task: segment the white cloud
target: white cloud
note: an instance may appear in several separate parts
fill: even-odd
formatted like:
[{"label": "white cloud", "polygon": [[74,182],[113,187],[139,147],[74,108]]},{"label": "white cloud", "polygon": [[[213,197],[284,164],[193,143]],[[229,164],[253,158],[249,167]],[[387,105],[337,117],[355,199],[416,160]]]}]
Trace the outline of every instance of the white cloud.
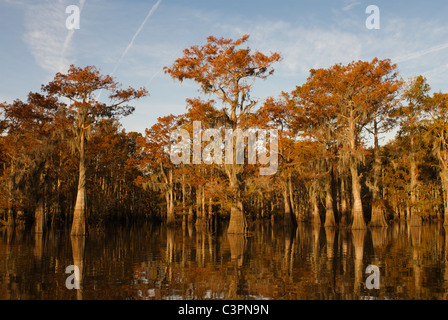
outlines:
[{"label": "white cloud", "polygon": [[[48,0],[37,3],[33,2],[25,6],[25,23],[26,33],[24,37],[25,41],[29,47],[38,65],[45,70],[52,74],[66,70],[71,62],[71,49],[70,45],[74,32],[67,30],[65,23],[67,16],[65,9],[70,3],[65,0]],[[84,4],[85,0],[80,0],[80,10]]]},{"label": "white cloud", "polygon": [[[448,43],[441,43],[440,39],[445,39],[448,35],[448,29],[444,24],[437,21],[408,21],[404,18],[383,17],[381,30],[372,31],[365,29],[364,19],[354,20],[346,17],[339,20],[330,20],[325,24],[315,24],[307,25],[298,21],[273,20],[265,18],[251,18],[243,21],[236,19],[221,20],[220,15],[193,9],[188,13],[188,17],[196,17],[187,22],[175,15],[166,19],[170,24],[168,40],[163,40],[164,25],[144,29],[145,25],[162,0],[158,0],[139,27],[125,49],[117,54],[120,59],[113,61],[106,53],[110,51],[114,44],[110,42],[96,51],[89,53],[89,57],[97,57],[104,65],[112,64],[113,74],[122,63],[124,68],[120,72],[120,76],[139,78],[143,77],[150,83],[163,74],[160,68],[171,63],[185,46],[205,41],[205,36],[198,41],[196,36],[204,34],[204,24],[208,34],[221,35],[235,38],[246,33],[252,35],[248,46],[266,53],[273,51],[279,52],[283,57],[283,61],[275,66],[277,76],[301,78],[308,76],[310,68],[328,67],[339,62],[346,63],[357,59],[369,60],[375,58],[391,58],[404,72],[403,76],[426,73],[431,76],[438,75],[435,80],[439,81],[443,70],[448,62],[445,51],[448,47]],[[52,73],[62,70],[71,63],[74,52],[70,45],[73,35],[65,27],[65,8],[69,0],[48,1],[40,5],[27,5],[26,40],[39,66]],[[343,10],[347,11],[360,4],[360,0],[347,0],[342,3]],[[183,26],[182,30],[175,32],[174,21]],[[144,40],[140,43],[133,43],[140,34]]]},{"label": "white cloud", "polygon": [[5,4],[19,6],[28,4],[25,2],[23,2],[19,0],[0,0],[0,3],[4,3]]},{"label": "white cloud", "polygon": [[[251,36],[249,45],[254,49],[260,50],[261,52],[268,53],[272,51],[279,52],[283,58],[282,62],[275,69],[287,76],[293,76],[299,74],[305,75],[313,68],[319,68],[329,66],[335,63],[342,62],[348,62],[357,59],[361,56],[363,47],[358,35],[331,28],[316,28],[304,26],[295,26],[283,21],[263,21],[246,28],[235,28],[234,33],[241,35],[247,32]],[[229,25],[221,27],[224,29],[230,29],[233,27]]]},{"label": "white cloud", "polygon": [[446,49],[448,48],[448,43],[444,43],[424,50],[422,50],[415,52],[402,56],[394,58],[394,62],[398,63],[420,58],[427,54],[434,53],[441,50]]},{"label": "white cloud", "polygon": [[352,9],[352,8],[361,4],[361,2],[356,0],[344,0],[344,2],[345,6],[341,9],[344,11],[348,11]]},{"label": "white cloud", "polygon": [[[219,27],[226,32],[238,36],[247,33],[251,35],[250,46],[265,53],[272,51],[280,52],[284,59],[276,68],[278,74],[291,77],[308,76],[310,69],[328,67],[336,63],[348,63],[354,60],[370,60],[376,57],[383,59],[390,58],[393,63],[397,63],[404,78],[417,74],[421,74],[427,72],[430,77],[441,71],[448,62],[445,51],[448,47],[448,43],[440,44],[440,39],[446,39],[448,35],[448,29],[435,20],[431,23],[420,21],[410,22],[404,19],[395,18],[387,20],[381,30],[367,30],[364,25],[358,25],[358,21],[342,20],[326,27],[318,27],[289,22],[264,20],[251,23],[245,26],[241,25],[236,27],[228,23]],[[428,77],[429,81],[440,81],[439,77],[432,79]]]}]

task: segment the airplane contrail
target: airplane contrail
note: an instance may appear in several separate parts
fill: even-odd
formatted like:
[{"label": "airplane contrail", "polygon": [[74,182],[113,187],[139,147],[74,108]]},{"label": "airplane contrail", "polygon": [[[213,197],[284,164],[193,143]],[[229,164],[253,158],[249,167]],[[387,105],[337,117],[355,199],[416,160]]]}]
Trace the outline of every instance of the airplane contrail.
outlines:
[{"label": "airplane contrail", "polygon": [[[150,10],[142,23],[132,38],[130,42],[124,51],[114,69],[112,73],[111,72],[111,76],[115,74],[125,57],[128,52],[129,51],[138,35],[141,31],[147,22],[148,20],[158,7],[162,1],[163,0],[158,0],[153,6]],[[97,96],[96,100],[99,100],[101,96],[103,90],[100,90],[100,91]]]},{"label": "airplane contrail", "polygon": [[438,51],[448,48],[448,43],[447,43],[439,45],[429,48],[430,49],[423,50],[416,52],[403,56],[392,59],[393,62],[397,63],[404,62],[418,58],[419,58],[424,55]]},{"label": "airplane contrail", "polygon": [[153,6],[140,26],[134,35],[130,42],[126,48],[117,64],[112,73],[112,75],[116,72],[119,67],[124,59],[124,58],[132,46],[135,40],[151,16],[157,9],[162,0],[158,0]]}]

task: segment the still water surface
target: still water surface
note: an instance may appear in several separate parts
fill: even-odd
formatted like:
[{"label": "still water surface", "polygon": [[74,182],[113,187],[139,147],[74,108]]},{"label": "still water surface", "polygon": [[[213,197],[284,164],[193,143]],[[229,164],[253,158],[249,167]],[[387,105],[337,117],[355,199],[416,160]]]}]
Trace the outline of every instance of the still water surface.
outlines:
[{"label": "still water surface", "polygon": [[[442,225],[431,225],[418,228],[411,228],[404,224],[395,224],[386,229],[359,231],[348,231],[343,229],[323,228],[302,225],[292,232],[262,224],[256,225],[254,232],[247,237],[227,234],[223,232],[204,232],[195,230],[194,226],[170,230],[163,226],[147,224],[130,227],[119,227],[90,235],[86,238],[71,238],[67,230],[50,231],[44,236],[37,235],[22,229],[0,229],[0,299],[148,299],[152,300],[171,299],[273,299],[277,300],[322,299],[448,299],[448,243],[447,232]],[[78,265],[82,274],[80,290],[67,290],[65,268],[70,265]],[[380,290],[367,290],[365,283],[368,276],[365,272],[368,265],[377,265],[380,270]]]}]

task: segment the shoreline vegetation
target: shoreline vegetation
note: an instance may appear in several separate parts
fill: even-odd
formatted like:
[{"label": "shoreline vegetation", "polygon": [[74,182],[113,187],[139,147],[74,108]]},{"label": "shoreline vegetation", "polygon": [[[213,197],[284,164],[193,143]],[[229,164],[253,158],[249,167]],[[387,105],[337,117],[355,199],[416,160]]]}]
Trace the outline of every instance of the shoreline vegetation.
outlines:
[{"label": "shoreline vegetation", "polygon": [[[96,67],[70,67],[66,74],[57,73],[53,81],[43,86],[40,93],[30,92],[27,101],[0,102],[0,226],[30,225],[38,235],[53,226],[70,225],[71,236],[83,236],[111,221],[116,224],[146,220],[160,221],[168,225],[195,224],[197,228],[211,229],[221,220],[228,220],[227,234],[247,234],[254,222],[264,220],[293,229],[302,222],[331,227],[347,227],[353,230],[388,226],[393,220],[405,221],[411,226],[420,226],[427,221],[448,222],[448,93],[433,92],[423,75],[403,81],[395,64],[390,60],[354,61],[346,65],[338,64],[325,69],[311,69],[308,79],[293,90],[259,101],[251,96],[251,89],[261,80],[270,81],[276,64],[281,62],[281,55],[275,52],[267,55],[246,46],[249,35],[236,40],[210,37],[204,45],[190,47],[164,72],[175,80],[195,82],[202,96],[186,99],[187,113],[178,115],[161,115],[157,122],[143,134],[124,131],[119,120],[133,113],[132,102],[150,95],[146,88],[124,88],[110,76],[101,74]],[[271,176],[260,176],[258,164],[173,164],[170,159],[171,133],[181,128],[193,134],[193,121],[200,121],[203,129],[242,129],[257,128],[278,130],[278,172]],[[107,103],[96,99],[100,91],[108,95]]]}]

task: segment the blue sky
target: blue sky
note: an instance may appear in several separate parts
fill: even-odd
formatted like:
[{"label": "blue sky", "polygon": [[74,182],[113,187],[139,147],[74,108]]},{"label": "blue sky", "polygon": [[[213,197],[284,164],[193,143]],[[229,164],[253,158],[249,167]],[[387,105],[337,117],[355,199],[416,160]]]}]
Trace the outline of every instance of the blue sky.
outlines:
[{"label": "blue sky", "polygon": [[[257,0],[198,1],[164,0],[0,0],[0,101],[12,102],[16,98],[25,99],[29,91],[39,91],[41,85],[49,82],[58,71],[64,72],[71,63],[80,66],[95,65],[105,74],[113,74],[124,86],[147,87],[151,96],[134,103],[137,108],[135,114],[121,121],[128,131],[142,131],[156,122],[157,117],[185,112],[185,99],[198,96],[197,86],[191,82],[178,83],[163,73],[162,68],[172,64],[187,46],[205,43],[206,36],[237,38],[244,34],[252,35],[248,46],[266,53],[276,51],[282,55],[283,61],[277,64],[274,76],[256,84],[254,95],[261,99],[291,90],[305,81],[311,68],[327,67],[340,62],[389,58],[397,64],[404,79],[420,74],[426,76],[434,91],[448,91],[447,75],[448,71],[448,3],[444,1],[319,0],[315,1]],[[64,27],[67,16],[65,10],[68,5],[78,5],[81,9],[80,29],[73,32]],[[368,16],[365,12],[368,5],[377,5],[380,10],[380,30],[368,30],[364,24]]]}]

